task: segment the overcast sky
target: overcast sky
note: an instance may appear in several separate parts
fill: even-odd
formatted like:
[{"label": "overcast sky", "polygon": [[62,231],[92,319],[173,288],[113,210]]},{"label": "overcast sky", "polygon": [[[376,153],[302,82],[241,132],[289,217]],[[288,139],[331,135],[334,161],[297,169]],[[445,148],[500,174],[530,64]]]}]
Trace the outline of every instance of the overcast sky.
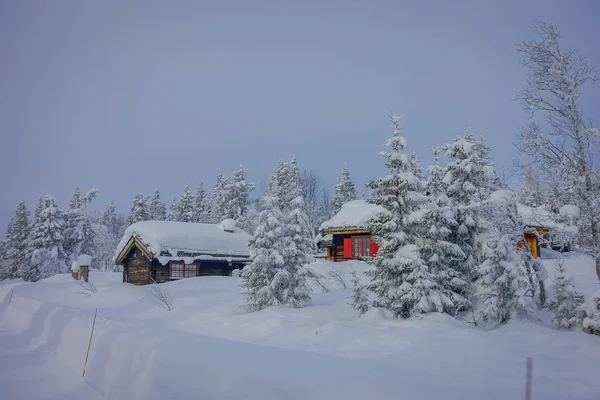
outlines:
[{"label": "overcast sky", "polygon": [[[511,141],[528,117],[512,99],[523,86],[526,71],[520,66],[514,43],[530,36],[529,28],[536,18],[556,23],[562,32],[564,45],[578,48],[594,66],[600,67],[600,1],[362,1],[199,1],[79,1],[0,0],[0,171],[0,227],[3,231],[18,202],[23,198],[32,210],[39,195],[52,194],[63,208],[75,187],[101,189],[94,208],[101,209],[113,198],[122,212],[128,210],[133,193],[160,190],[167,203],[189,183],[195,187],[202,180],[210,188],[219,169],[229,174],[242,164],[258,184],[280,158],[296,154],[301,167],[317,170],[326,184],[332,186],[346,161],[356,184],[361,186],[384,172],[384,164],[378,153],[389,132],[387,116],[391,110],[405,114],[403,125],[409,148],[417,151],[424,167],[430,162],[430,148],[442,144],[471,127],[476,134],[486,135],[499,168],[510,168],[515,154]],[[588,87],[583,103],[586,116],[600,122],[600,85]]]}]

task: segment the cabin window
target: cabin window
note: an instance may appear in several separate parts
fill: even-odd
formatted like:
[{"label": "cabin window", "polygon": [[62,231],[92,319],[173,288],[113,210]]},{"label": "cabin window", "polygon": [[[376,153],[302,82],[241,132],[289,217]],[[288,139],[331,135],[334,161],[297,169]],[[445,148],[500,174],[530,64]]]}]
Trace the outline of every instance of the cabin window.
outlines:
[{"label": "cabin window", "polygon": [[187,264],[179,262],[171,262],[171,278],[180,278],[193,277],[197,276],[198,266],[195,264]]},{"label": "cabin window", "polygon": [[357,258],[362,257],[371,257],[371,241],[370,237],[352,237],[352,251],[353,257]]}]

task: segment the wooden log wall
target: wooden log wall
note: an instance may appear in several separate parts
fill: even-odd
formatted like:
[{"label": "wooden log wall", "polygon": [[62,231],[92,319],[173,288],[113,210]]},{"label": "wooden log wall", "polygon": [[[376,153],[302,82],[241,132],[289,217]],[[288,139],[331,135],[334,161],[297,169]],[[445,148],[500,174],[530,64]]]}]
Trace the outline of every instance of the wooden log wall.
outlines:
[{"label": "wooden log wall", "polygon": [[127,260],[126,266],[127,270],[127,282],[137,285],[144,285],[150,283],[151,276],[150,272],[151,262],[138,250],[134,247],[131,252]]}]

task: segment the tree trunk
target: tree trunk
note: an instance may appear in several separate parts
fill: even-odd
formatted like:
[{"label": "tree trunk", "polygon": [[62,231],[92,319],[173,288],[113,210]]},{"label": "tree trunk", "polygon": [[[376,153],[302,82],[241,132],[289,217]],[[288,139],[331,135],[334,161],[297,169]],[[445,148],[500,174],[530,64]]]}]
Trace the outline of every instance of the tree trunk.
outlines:
[{"label": "tree trunk", "polygon": [[598,278],[600,281],[600,258],[595,258],[596,272]]}]

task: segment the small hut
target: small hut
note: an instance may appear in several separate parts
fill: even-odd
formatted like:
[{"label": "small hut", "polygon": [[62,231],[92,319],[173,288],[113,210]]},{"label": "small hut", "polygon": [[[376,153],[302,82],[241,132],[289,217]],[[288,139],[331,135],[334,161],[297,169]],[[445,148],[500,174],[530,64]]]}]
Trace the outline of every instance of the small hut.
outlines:
[{"label": "small hut", "polygon": [[79,273],[80,279],[84,279],[87,282],[89,278],[89,271],[92,261],[92,257],[89,255],[81,254],[80,256],[79,254],[77,261],[79,268]]},{"label": "small hut", "polygon": [[379,247],[375,242],[371,240],[371,233],[368,227],[369,221],[375,217],[378,213],[383,211],[383,207],[372,204],[364,200],[354,200],[344,204],[338,213],[332,218],[321,225],[320,230],[320,238],[319,247],[326,249],[326,259],[334,261],[342,261],[352,259],[359,259],[365,257],[371,257],[377,254]]},{"label": "small hut", "polygon": [[235,226],[235,221],[229,219],[217,224],[190,223],[167,221],[144,221],[136,223],[127,228],[123,237],[118,246],[115,264],[123,266],[123,281],[139,285],[149,284],[153,281],[160,282],[198,276],[215,275],[228,276],[234,269],[241,269],[250,261],[248,246],[251,236]]}]

